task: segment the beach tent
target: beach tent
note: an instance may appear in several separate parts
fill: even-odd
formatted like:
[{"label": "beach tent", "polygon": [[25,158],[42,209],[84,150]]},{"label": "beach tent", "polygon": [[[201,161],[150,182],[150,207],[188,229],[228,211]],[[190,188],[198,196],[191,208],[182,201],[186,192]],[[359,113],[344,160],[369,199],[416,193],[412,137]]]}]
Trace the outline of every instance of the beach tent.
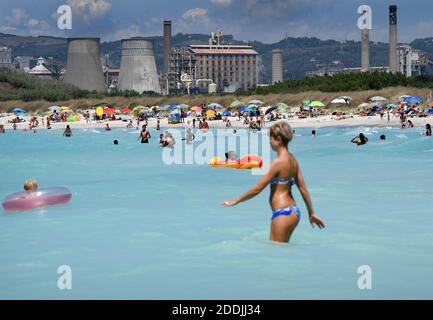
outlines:
[{"label": "beach tent", "polygon": [[383,102],[388,100],[387,98],[379,96],[377,96],[370,98],[369,101],[376,102]]},{"label": "beach tent", "polygon": [[406,97],[403,101],[407,103],[421,103],[425,101],[421,98],[417,96],[409,96],[411,97]]},{"label": "beach tent", "polygon": [[222,116],[228,117],[232,116],[231,112],[227,110],[225,110],[222,114]]},{"label": "beach tent", "polygon": [[248,104],[252,105],[256,105],[260,106],[264,104],[264,102],[260,100],[253,100],[248,103]]},{"label": "beach tent", "polygon": [[307,106],[316,108],[319,107],[325,107],[325,104],[320,101],[314,101],[312,102]]}]

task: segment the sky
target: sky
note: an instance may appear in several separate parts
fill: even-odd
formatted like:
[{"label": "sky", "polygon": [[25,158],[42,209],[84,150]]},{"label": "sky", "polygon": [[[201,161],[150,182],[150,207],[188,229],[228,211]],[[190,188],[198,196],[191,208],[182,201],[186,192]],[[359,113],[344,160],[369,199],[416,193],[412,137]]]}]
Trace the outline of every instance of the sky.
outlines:
[{"label": "sky", "polygon": [[[182,33],[194,33],[209,34],[220,29],[226,34],[232,34],[236,40],[251,41],[255,40],[267,43],[277,42],[287,37],[316,37],[321,39],[350,40],[360,40],[360,32],[356,24],[359,17],[357,10],[360,5],[369,5],[372,9],[373,29],[370,34],[371,41],[388,42],[388,6],[394,4],[398,6],[399,42],[409,42],[415,39],[433,36],[433,20],[430,15],[433,10],[433,1],[421,0],[397,0],[393,1],[379,0],[360,1],[354,0],[156,0],[0,0],[0,32],[23,35],[43,35],[67,37],[78,36],[98,36],[104,41],[110,41],[137,36],[161,36],[163,31],[162,24],[165,19],[173,21],[173,34]],[[72,30],[60,30],[57,24],[58,16],[57,11],[58,7],[67,4],[72,10]]]}]

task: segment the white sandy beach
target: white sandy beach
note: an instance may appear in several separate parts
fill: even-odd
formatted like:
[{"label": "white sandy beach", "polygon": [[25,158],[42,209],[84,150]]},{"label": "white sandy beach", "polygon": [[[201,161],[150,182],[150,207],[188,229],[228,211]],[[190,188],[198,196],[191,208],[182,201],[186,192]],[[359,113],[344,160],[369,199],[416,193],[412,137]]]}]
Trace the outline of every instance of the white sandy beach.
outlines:
[{"label": "white sandy beach", "polygon": [[[372,117],[361,117],[354,114],[353,118],[338,120],[336,116],[321,116],[313,118],[300,119],[296,118],[285,119],[290,123],[293,128],[306,128],[341,127],[355,127],[362,126],[377,127],[400,126],[400,118],[392,116],[388,123],[386,115],[382,120],[379,115]],[[51,127],[53,130],[60,129],[64,129],[66,125],[70,125],[71,129],[104,129],[107,123],[112,128],[126,128],[128,123],[123,121],[118,120],[114,121],[108,120],[98,122],[93,120],[88,124],[84,118],[79,121],[69,123],[63,122],[51,122]],[[415,117],[409,119],[414,123],[415,127],[423,127],[428,123],[433,123],[433,117],[421,118]],[[186,123],[172,124],[168,124],[167,118],[160,118],[160,124],[161,128],[181,128],[185,127]],[[0,118],[0,124],[4,125],[6,130],[13,130],[13,125],[7,121],[14,119],[14,115],[10,114]],[[243,119],[239,122],[237,117],[229,117],[233,129],[246,128],[243,124]],[[225,124],[222,120],[208,121],[209,128],[226,128]],[[30,116],[25,116],[26,122],[19,123],[16,130],[21,130],[28,129]],[[151,128],[156,128],[157,122],[157,118],[149,118],[148,125]],[[42,125],[41,121],[41,117],[38,117],[39,123],[37,130],[45,130],[46,126]],[[270,127],[274,122],[267,122],[264,127]],[[134,118],[133,123],[134,128],[136,128],[136,121]],[[185,120],[192,122],[192,117]],[[140,122],[140,126],[144,124],[144,122]]]}]

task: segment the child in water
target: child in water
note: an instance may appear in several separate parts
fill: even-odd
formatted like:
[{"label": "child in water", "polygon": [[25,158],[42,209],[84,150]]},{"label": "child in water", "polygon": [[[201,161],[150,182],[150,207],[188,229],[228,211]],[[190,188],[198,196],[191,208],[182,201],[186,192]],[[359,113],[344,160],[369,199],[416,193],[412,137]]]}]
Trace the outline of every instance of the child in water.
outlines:
[{"label": "child in water", "polygon": [[36,180],[32,179],[31,179],[24,182],[24,190],[27,191],[36,191],[38,189],[38,185]]}]

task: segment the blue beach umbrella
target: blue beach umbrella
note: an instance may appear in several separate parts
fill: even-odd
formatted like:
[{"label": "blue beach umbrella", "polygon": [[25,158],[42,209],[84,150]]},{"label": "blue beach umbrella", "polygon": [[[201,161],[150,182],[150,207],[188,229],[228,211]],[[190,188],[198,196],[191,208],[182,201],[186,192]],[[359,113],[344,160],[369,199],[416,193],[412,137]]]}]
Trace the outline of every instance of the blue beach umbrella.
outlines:
[{"label": "blue beach umbrella", "polygon": [[410,96],[412,97],[408,97],[404,99],[404,102],[409,103],[421,103],[425,101],[421,98],[417,96]]},{"label": "blue beach umbrella", "polygon": [[232,115],[230,111],[226,110],[222,113],[222,116],[227,116],[228,117]]},{"label": "blue beach umbrella", "polygon": [[243,106],[239,108],[240,113],[241,112],[245,112],[247,108]]},{"label": "blue beach umbrella", "polygon": [[17,108],[13,108],[12,111],[13,113],[18,114],[26,114],[27,112],[26,110],[16,107]]},{"label": "blue beach umbrella", "polygon": [[272,112],[277,109],[276,107],[273,107],[269,108],[267,111],[266,109],[265,115],[267,115],[271,113]]}]

